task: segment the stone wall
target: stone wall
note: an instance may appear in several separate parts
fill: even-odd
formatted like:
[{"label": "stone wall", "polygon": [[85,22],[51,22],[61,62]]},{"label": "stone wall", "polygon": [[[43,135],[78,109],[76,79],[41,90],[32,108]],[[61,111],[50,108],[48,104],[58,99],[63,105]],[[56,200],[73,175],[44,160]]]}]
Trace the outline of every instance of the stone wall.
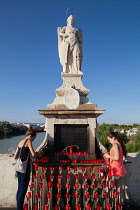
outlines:
[{"label": "stone wall", "polygon": [[[15,176],[15,172],[13,168],[12,163],[14,162],[13,157],[8,157],[11,155],[7,154],[2,155],[2,153],[0,156],[0,203],[0,207],[15,207],[16,205],[16,201],[17,181],[17,177]],[[127,159],[130,163],[126,163],[125,166],[127,173],[124,178],[125,185],[126,191],[126,200],[127,204],[135,206],[140,207],[140,181],[140,175],[139,171],[140,167],[140,153],[129,153]]]}]

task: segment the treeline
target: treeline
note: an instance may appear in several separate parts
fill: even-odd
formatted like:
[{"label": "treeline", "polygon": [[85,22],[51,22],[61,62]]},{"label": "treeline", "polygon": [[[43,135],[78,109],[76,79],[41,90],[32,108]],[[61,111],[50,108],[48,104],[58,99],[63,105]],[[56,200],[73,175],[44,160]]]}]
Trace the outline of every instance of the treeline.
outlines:
[{"label": "treeline", "polygon": [[[140,152],[140,124],[126,125],[111,124],[107,124],[103,123],[98,126],[97,136],[101,143],[109,150],[111,146],[108,141],[107,138],[107,134],[108,136],[109,132],[115,131],[119,132],[120,135],[126,147],[128,153],[139,152]],[[131,140],[128,136],[127,138],[126,131],[132,128],[138,128],[138,132],[134,135],[131,138]],[[122,131],[123,129],[123,133]]]},{"label": "treeline", "polygon": [[9,136],[20,135],[25,134],[28,128],[26,126],[22,125],[12,124],[6,121],[0,121],[0,138],[1,138]]}]

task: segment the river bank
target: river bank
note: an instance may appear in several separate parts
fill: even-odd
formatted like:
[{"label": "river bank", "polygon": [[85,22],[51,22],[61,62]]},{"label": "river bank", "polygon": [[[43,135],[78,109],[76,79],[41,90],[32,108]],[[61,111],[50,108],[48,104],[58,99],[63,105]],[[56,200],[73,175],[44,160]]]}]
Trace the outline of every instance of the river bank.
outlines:
[{"label": "river bank", "polygon": [[[14,153],[17,146],[20,140],[24,139],[25,137],[25,135],[20,135],[16,136],[8,137],[0,139],[0,154],[12,154]],[[34,142],[33,141],[33,145],[34,149],[37,149],[39,145],[43,142],[46,132],[40,132],[36,134],[38,135],[37,136]]]}]

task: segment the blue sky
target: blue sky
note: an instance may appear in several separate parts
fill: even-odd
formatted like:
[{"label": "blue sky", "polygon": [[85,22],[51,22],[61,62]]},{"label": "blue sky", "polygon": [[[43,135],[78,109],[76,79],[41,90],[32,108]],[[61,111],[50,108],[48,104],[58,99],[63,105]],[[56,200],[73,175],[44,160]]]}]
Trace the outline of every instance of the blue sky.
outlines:
[{"label": "blue sky", "polygon": [[[82,70],[84,74],[82,81],[84,86],[90,90],[88,97],[93,104],[97,104],[99,109],[105,109],[105,113],[98,117],[98,122],[126,124],[140,123],[140,87],[139,83],[140,77],[140,1],[138,0],[49,0],[0,0],[0,121],[5,120],[11,122],[45,122],[45,117],[38,114],[38,109],[47,109],[47,104],[51,104],[55,97],[55,89],[59,88],[62,84],[61,73],[63,68],[60,64],[58,55],[57,32],[57,27],[63,27],[66,23],[66,12],[67,8],[76,8],[76,22],[75,27],[83,30],[83,51],[84,55],[83,59]],[[69,9],[68,15],[71,13]]]}]

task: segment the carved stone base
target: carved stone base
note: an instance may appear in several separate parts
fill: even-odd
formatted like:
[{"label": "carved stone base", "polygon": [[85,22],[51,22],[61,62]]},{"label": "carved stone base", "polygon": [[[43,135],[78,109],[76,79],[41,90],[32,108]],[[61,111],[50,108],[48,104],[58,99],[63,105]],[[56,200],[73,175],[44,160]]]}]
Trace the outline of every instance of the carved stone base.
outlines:
[{"label": "carved stone base", "polygon": [[83,76],[83,73],[82,72],[78,74],[72,74],[64,73],[60,74],[62,75],[63,83],[61,87],[57,89],[56,90],[56,95],[59,96],[63,96],[65,95],[65,91],[68,90],[73,87],[75,89],[78,91],[80,96],[87,96],[89,94],[90,90],[85,88],[82,83],[82,80],[81,80]]}]

